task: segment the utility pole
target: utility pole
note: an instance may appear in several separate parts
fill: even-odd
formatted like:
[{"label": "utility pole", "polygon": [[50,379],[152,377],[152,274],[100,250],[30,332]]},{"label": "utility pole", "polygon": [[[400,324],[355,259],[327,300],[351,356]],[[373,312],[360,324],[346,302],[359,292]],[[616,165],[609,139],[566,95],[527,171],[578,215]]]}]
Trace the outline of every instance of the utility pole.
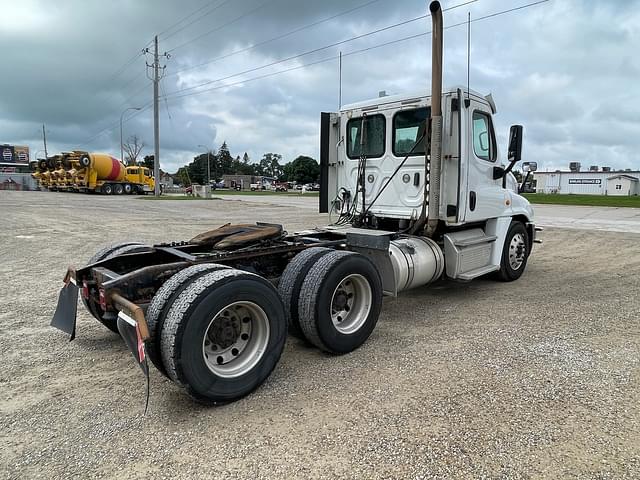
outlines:
[{"label": "utility pole", "polygon": [[[147,67],[152,68],[152,77],[150,78],[153,82],[153,99],[154,121],[154,171],[155,187],[154,196],[160,196],[160,161],[159,132],[159,82],[164,72],[165,66],[160,67],[159,61],[159,57],[162,56],[169,58],[169,54],[165,52],[160,56],[158,52],[158,38],[156,34],[154,38],[153,62],[150,66],[147,62]],[[149,48],[145,48],[144,53],[150,53]]]},{"label": "utility pole", "polygon": [[42,127],[43,135],[44,148],[45,154],[45,159],[49,158],[48,157],[47,149],[46,136],[45,126],[43,123]]}]

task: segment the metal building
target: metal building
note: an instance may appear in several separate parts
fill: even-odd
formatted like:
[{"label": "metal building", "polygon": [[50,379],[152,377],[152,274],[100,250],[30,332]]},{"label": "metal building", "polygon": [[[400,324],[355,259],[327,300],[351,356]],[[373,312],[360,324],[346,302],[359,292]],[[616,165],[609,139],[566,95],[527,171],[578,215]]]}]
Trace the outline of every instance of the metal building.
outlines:
[{"label": "metal building", "polygon": [[591,167],[590,171],[579,171],[575,170],[547,172],[536,171],[533,176],[536,181],[536,193],[577,194],[602,195],[640,195],[640,170],[629,170],[612,172],[606,166],[602,169]]}]

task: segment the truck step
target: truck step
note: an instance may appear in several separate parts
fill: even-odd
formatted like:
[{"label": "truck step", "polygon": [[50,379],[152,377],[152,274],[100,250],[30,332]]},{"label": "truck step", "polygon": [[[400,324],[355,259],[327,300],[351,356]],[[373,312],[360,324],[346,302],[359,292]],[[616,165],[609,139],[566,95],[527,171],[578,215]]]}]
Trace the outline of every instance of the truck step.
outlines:
[{"label": "truck step", "polygon": [[499,270],[500,267],[496,265],[486,265],[488,266],[478,268],[467,272],[458,274],[457,279],[468,281],[495,271]]},{"label": "truck step", "polygon": [[483,243],[489,243],[494,242],[498,237],[494,235],[488,236],[483,234],[483,235],[475,237],[456,240],[454,243],[455,246],[460,247],[467,247]]},{"label": "truck step", "polygon": [[497,266],[491,264],[491,257],[497,238],[495,235],[486,235],[484,231],[480,228],[476,228],[467,230],[449,233],[444,235],[444,245],[446,272],[449,277],[453,279],[469,280],[476,277],[497,269]]}]

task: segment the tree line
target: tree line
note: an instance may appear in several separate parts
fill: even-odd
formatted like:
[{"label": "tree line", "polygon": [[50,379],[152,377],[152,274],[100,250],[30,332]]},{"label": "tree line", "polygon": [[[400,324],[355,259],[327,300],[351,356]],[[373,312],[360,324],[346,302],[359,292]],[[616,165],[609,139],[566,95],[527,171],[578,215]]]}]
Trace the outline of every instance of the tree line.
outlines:
[{"label": "tree line", "polygon": [[[246,175],[271,177],[283,182],[309,183],[318,182],[320,170],[318,162],[313,158],[306,156],[300,156],[288,163],[282,163],[282,155],[275,153],[265,153],[258,162],[252,162],[246,151],[242,157],[238,155],[234,158],[225,141],[219,148],[217,152],[210,152],[199,154],[187,165],[179,169],[173,176],[176,181],[183,185],[196,184],[207,184],[208,177],[213,182],[218,182],[222,180],[223,175]],[[153,155],[144,156],[144,165],[150,164],[153,169]],[[207,174],[207,165],[209,169],[209,177]]]}]

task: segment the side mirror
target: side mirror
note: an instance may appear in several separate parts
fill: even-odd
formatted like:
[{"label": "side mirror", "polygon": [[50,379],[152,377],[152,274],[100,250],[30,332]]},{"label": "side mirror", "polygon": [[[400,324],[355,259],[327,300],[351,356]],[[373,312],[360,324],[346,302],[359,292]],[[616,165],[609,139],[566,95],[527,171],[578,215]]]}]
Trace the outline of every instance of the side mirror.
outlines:
[{"label": "side mirror", "polygon": [[537,171],[537,162],[524,162],[522,166],[523,168],[523,172],[527,173],[528,172],[533,172]]},{"label": "side mirror", "polygon": [[507,156],[509,161],[515,163],[521,160],[522,147],[523,127],[522,125],[513,125],[510,127],[509,142]]}]

